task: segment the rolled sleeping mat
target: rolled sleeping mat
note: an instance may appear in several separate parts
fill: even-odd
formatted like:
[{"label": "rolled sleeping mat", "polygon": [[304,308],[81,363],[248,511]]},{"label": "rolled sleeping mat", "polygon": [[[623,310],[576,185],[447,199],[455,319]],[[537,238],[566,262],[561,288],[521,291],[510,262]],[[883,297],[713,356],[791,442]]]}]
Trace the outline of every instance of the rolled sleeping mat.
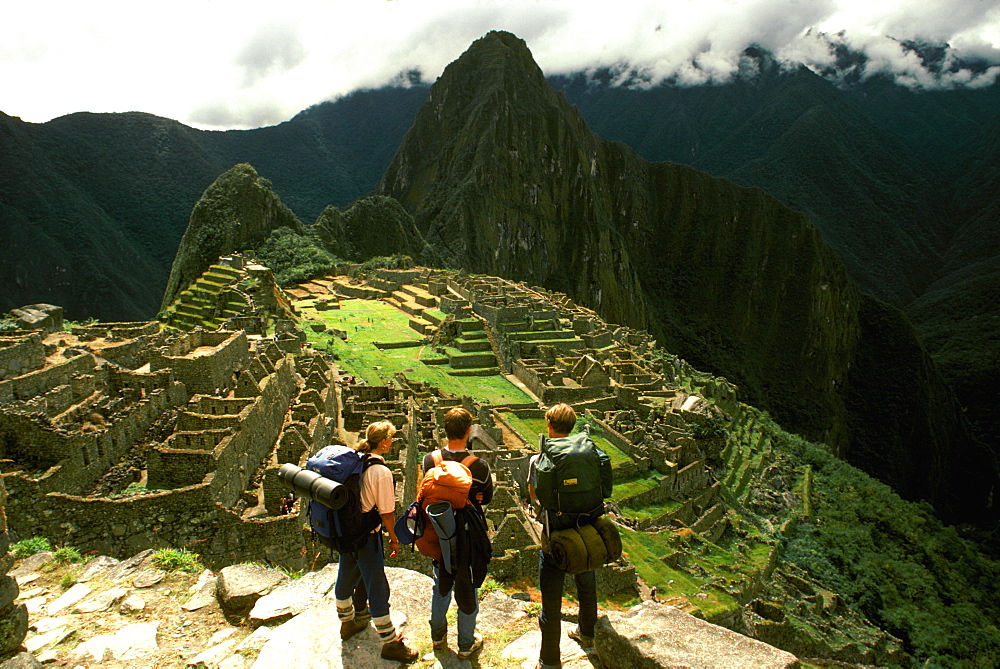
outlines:
[{"label": "rolled sleeping mat", "polygon": [[556,567],[570,574],[577,574],[588,570],[589,557],[587,547],[578,529],[572,528],[551,533],[550,538],[551,556]]},{"label": "rolled sleeping mat", "polygon": [[315,472],[303,469],[291,463],[286,463],[279,469],[278,477],[281,482],[300,496],[309,498],[331,509],[336,510],[342,508],[347,502],[349,498],[349,492],[346,487]]},{"label": "rolled sleeping mat", "polygon": [[433,526],[441,547],[443,568],[449,573],[453,573],[453,568],[455,553],[455,544],[456,522],[451,504],[443,501],[430,503],[425,509],[428,518]]},{"label": "rolled sleeping mat", "polygon": [[605,516],[601,516],[593,524],[594,529],[600,534],[606,548],[607,554],[606,563],[618,561],[622,554],[622,546],[620,533],[615,523]]},{"label": "rolled sleeping mat", "polygon": [[587,570],[595,569],[605,564],[608,560],[608,552],[603,539],[593,525],[583,525],[577,528],[582,539],[587,551]]}]

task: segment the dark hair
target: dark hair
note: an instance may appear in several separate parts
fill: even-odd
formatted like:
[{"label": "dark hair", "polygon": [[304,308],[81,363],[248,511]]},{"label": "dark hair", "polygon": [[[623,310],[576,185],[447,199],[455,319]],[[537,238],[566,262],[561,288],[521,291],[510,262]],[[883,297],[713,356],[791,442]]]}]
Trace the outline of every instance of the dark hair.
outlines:
[{"label": "dark hair", "polygon": [[366,439],[358,443],[356,450],[364,453],[368,453],[385,439],[393,437],[397,430],[392,423],[388,421],[378,421],[369,425],[366,431]]},{"label": "dark hair", "polygon": [[449,440],[455,440],[462,439],[471,426],[473,421],[472,413],[461,407],[454,407],[445,414],[444,421],[445,432]]},{"label": "dark hair", "polygon": [[568,435],[574,427],[577,419],[577,416],[573,408],[564,403],[553,405],[546,413],[545,418],[557,434]]}]

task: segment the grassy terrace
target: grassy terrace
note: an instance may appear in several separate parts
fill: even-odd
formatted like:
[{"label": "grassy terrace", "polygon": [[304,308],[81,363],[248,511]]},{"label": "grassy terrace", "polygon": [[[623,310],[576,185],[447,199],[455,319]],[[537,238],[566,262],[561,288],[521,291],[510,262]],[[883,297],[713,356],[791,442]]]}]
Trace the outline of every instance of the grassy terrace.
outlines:
[{"label": "grassy terrace", "polygon": [[[538,445],[538,434],[546,434],[546,425],[544,417],[532,418],[521,418],[511,411],[501,412],[503,419],[529,444]],[[610,458],[613,466],[629,461],[631,459],[605,438],[597,426],[591,424],[591,435],[594,441]],[[579,421],[573,433],[578,432],[582,427],[584,421]]]},{"label": "grassy terrace", "polygon": [[[750,537],[744,545],[730,542],[719,545],[711,543],[696,535],[671,532],[647,533],[621,528],[623,549],[641,577],[649,585],[657,588],[660,599],[676,596],[685,597],[709,619],[732,611],[739,605],[736,596],[730,592],[764,570],[772,547],[758,537]],[[688,557],[688,567],[683,570],[672,567],[662,559],[680,550]]]},{"label": "grassy terrace", "polygon": [[[479,401],[497,405],[532,402],[531,398],[500,374],[485,376],[452,376],[446,359],[426,345],[418,345],[423,336],[408,327],[409,316],[385,302],[372,300],[342,300],[340,309],[317,311],[312,307],[313,299],[299,301],[295,306],[306,320],[322,321],[328,328],[334,328],[348,333],[348,341],[343,340],[326,332],[314,332],[305,324],[304,329],[311,344],[316,348],[340,356],[339,364],[344,371],[372,385],[381,385],[391,381],[395,373],[403,371],[410,379],[430,383],[444,392],[459,395],[468,395]],[[407,342],[418,344],[411,347],[379,350],[372,342],[392,343]]]}]

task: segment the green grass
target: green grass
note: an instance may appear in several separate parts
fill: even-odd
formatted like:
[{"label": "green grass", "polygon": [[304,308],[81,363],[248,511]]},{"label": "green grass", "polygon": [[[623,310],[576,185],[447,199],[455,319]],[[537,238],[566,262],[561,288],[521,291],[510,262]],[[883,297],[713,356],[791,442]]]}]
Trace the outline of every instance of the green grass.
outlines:
[{"label": "green grass", "polygon": [[624,480],[615,483],[612,496],[612,500],[616,502],[638,494],[655,487],[658,483],[653,470],[650,470],[650,475],[641,476],[637,476]]},{"label": "green grass", "polygon": [[406,342],[421,341],[423,336],[408,327],[408,316],[385,302],[368,300],[344,300],[338,310],[318,311],[306,305],[308,301],[296,305],[304,319],[321,320],[329,327],[348,332],[347,342],[326,333],[316,333],[306,327],[307,338],[316,348],[336,354],[340,359],[338,364],[348,373],[360,378],[370,385],[380,385],[391,382],[396,372],[403,372],[412,380],[430,383],[446,393],[470,396],[479,401],[497,405],[529,403],[531,398],[501,375],[483,376],[453,376],[447,373],[453,370],[449,365],[426,365],[422,360],[437,361],[442,357],[429,346],[379,350],[371,342]]},{"label": "green grass", "polygon": [[643,507],[634,508],[626,506],[621,508],[622,513],[627,517],[637,520],[643,520],[651,518],[656,518],[680,508],[683,504],[680,502],[669,500],[664,502],[642,506]]},{"label": "green grass", "polygon": [[183,571],[191,573],[200,573],[204,568],[199,559],[199,556],[184,549],[165,548],[157,550],[153,555],[150,562],[156,567],[168,571]]},{"label": "green grass", "polygon": [[528,444],[534,446],[538,444],[538,434],[546,434],[546,423],[544,417],[532,418],[521,418],[513,412],[507,411],[505,412],[500,412],[502,417],[514,431],[518,433]]},{"label": "green grass", "polygon": [[83,557],[77,548],[65,546],[58,549],[54,552],[53,557],[57,562],[64,563],[76,563],[83,562]]},{"label": "green grass", "polygon": [[[504,419],[514,431],[518,433],[528,444],[537,445],[539,434],[547,434],[545,417],[531,418],[521,418],[513,412],[501,412],[500,413]],[[591,435],[596,445],[602,449],[610,458],[613,466],[632,460],[604,437],[599,427],[591,423]],[[581,430],[585,422],[581,418],[572,433],[576,433]]]},{"label": "green grass", "polygon": [[31,538],[22,540],[11,545],[10,550],[15,559],[23,559],[41,551],[46,551],[53,550],[48,540],[43,537],[33,537]]},{"label": "green grass", "polygon": [[[685,596],[707,616],[708,618],[737,608],[737,602],[735,598],[711,585],[712,573],[696,576],[684,570],[676,569],[666,564],[661,558],[682,548],[683,540],[670,533],[647,534],[622,527],[620,529],[624,551],[642,579],[651,586],[656,587],[661,598],[673,596]],[[705,597],[698,597],[701,592]]]}]

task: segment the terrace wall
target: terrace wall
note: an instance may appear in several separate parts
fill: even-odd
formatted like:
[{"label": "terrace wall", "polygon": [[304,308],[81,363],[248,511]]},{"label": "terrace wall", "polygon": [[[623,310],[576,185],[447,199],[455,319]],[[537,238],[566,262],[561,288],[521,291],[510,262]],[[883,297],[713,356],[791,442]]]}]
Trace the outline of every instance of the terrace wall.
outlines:
[{"label": "terrace wall", "polygon": [[[172,369],[175,379],[184,383],[190,393],[211,395],[218,394],[219,389],[228,388],[234,373],[247,367],[249,360],[249,347],[245,332],[206,332],[195,330],[151,354],[150,363],[151,372],[166,368]],[[199,347],[211,347],[215,349],[203,353],[197,352]]]},{"label": "terrace wall", "polygon": [[15,377],[43,367],[45,363],[45,354],[41,333],[35,333],[22,337],[0,337],[0,380]]},{"label": "terrace wall", "polygon": [[0,382],[0,403],[19,401],[25,401],[45,393],[58,385],[68,384],[74,375],[91,371],[96,365],[96,361],[93,355],[87,353],[69,359],[61,363]]}]

